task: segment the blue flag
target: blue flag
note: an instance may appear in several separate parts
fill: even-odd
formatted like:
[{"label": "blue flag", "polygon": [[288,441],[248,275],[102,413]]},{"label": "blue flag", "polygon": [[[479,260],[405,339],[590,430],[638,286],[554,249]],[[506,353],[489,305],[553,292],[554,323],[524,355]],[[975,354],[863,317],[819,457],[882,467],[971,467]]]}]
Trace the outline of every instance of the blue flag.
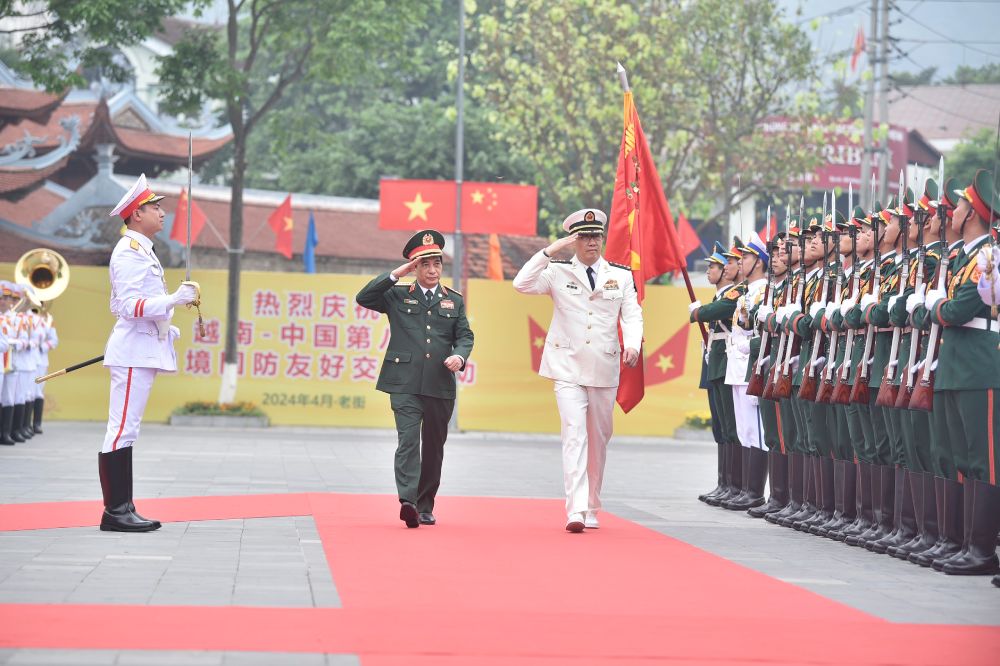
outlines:
[{"label": "blue flag", "polygon": [[318,244],[318,239],[313,212],[310,212],[308,228],[303,255],[304,265],[306,273],[316,273],[315,260],[315,249]]}]

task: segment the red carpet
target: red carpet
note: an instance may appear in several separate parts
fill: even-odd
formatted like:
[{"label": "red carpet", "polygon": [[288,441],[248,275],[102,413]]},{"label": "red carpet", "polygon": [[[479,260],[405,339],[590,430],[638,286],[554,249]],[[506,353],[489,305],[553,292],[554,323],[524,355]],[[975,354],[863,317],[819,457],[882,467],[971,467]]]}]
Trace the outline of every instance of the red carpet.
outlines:
[{"label": "red carpet", "polygon": [[[406,531],[396,519],[394,497],[331,494],[145,499],[139,509],[160,519],[185,520],[313,514],[344,609],[310,609],[0,604],[0,647],[331,652],[360,654],[365,666],[500,665],[514,662],[533,665],[647,664],[658,659],[674,663],[901,664],[995,664],[1000,650],[1000,627],[893,624],[755,572],[614,516],[602,516],[602,530],[571,536],[560,529],[562,501],[443,497],[437,513],[441,525]],[[0,506],[0,530],[96,524],[95,502]],[[108,617],[130,617],[131,631],[121,632]],[[764,632],[758,628],[765,620],[783,630]],[[721,593],[727,601],[721,610],[716,600]],[[745,608],[757,619],[742,619]]]}]

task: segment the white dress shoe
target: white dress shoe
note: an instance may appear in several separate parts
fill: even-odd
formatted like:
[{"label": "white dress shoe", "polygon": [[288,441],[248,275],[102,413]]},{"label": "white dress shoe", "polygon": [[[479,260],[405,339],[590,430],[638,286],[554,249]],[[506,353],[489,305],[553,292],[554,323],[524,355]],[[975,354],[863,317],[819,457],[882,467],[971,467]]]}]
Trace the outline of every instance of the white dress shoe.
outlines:
[{"label": "white dress shoe", "polygon": [[587,512],[585,515],[584,524],[586,529],[598,529],[600,526],[599,522],[597,518],[596,513],[591,512]]},{"label": "white dress shoe", "polygon": [[566,530],[573,533],[578,533],[583,532],[585,526],[583,513],[575,513],[569,515],[567,524],[566,525]]}]

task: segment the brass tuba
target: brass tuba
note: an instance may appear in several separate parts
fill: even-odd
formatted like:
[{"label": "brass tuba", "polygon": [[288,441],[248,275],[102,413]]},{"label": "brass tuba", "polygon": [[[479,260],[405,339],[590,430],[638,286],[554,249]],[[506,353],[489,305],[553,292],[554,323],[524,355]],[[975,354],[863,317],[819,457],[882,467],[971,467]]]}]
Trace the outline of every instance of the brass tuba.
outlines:
[{"label": "brass tuba", "polygon": [[18,284],[32,288],[26,291],[27,296],[17,305],[18,309],[32,308],[41,308],[43,304],[53,300],[63,293],[70,283],[70,266],[61,255],[53,250],[42,248],[36,248],[23,254],[15,265],[15,280]]}]

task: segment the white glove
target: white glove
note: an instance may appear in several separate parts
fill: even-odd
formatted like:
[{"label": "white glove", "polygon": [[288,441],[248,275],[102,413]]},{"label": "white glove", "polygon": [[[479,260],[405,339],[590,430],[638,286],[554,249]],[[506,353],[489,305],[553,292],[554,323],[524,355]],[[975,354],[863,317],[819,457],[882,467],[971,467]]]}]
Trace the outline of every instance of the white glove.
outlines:
[{"label": "white glove", "polygon": [[915,292],[907,297],[905,308],[908,314],[913,314],[917,306],[921,305],[924,301],[924,294]]},{"label": "white glove", "polygon": [[[986,272],[989,258],[990,258],[990,252],[985,248],[977,252],[977,266],[981,272]],[[1000,263],[1000,246],[996,246],[992,248],[992,262],[995,267]]]},{"label": "white glove", "polygon": [[757,322],[763,323],[774,311],[773,307],[765,304],[762,304],[757,310]]},{"label": "white glove", "polygon": [[847,312],[851,310],[855,305],[855,298],[846,298],[842,303],[840,307],[840,312],[842,316],[846,316]]},{"label": "white glove", "polygon": [[689,314],[693,313],[695,310],[701,307],[701,302],[697,300],[693,302],[691,302],[688,306]]},{"label": "white glove", "polygon": [[746,398],[750,405],[753,406],[758,406],[759,402],[759,401],[758,397],[754,396],[747,395]]},{"label": "white glove", "polygon": [[894,307],[898,300],[899,296],[898,294],[890,296],[890,297],[888,301],[888,309],[891,311]]},{"label": "white glove", "polygon": [[992,250],[993,255],[992,262],[992,272],[987,272],[988,265],[987,257],[988,253],[982,249],[977,256],[977,265],[982,274],[977,285],[977,290],[982,300],[986,305],[993,306],[1000,305],[1000,275],[998,275],[998,265],[1000,265],[1000,247],[994,247]]},{"label": "white glove", "polygon": [[175,326],[171,325],[169,328],[170,337],[175,340],[179,338],[181,333],[179,328]]},{"label": "white glove", "polygon": [[810,305],[808,313],[810,317],[814,319],[818,316],[819,312],[825,308],[825,304],[817,302]]},{"label": "white glove", "polygon": [[877,298],[872,294],[866,294],[862,296],[859,304],[862,311],[866,310],[868,307],[877,303]]},{"label": "white glove", "polygon": [[938,289],[935,289],[927,291],[925,299],[926,307],[929,309],[933,309],[937,303],[947,297],[945,290]]},{"label": "white glove", "polygon": [[171,300],[174,305],[183,305],[193,303],[197,298],[197,290],[192,285],[182,284],[171,296]]}]

